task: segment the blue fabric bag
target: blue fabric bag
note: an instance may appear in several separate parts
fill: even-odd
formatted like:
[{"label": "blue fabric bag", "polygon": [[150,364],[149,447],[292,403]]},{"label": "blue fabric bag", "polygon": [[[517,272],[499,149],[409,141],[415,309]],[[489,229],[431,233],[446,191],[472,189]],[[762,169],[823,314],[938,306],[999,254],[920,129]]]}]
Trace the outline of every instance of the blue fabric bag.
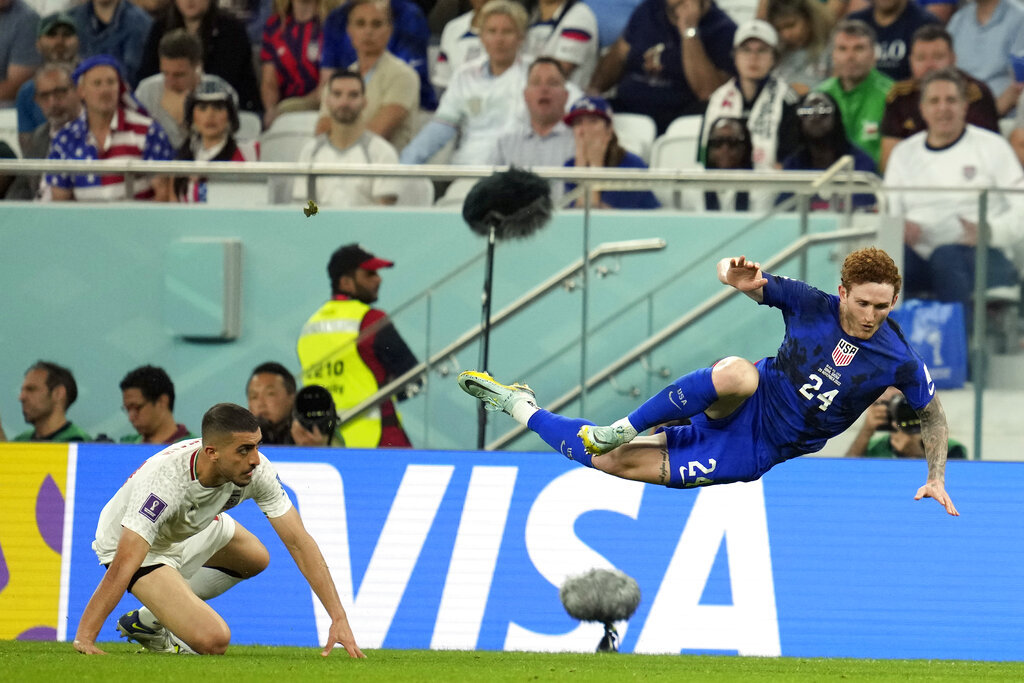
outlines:
[{"label": "blue fabric bag", "polygon": [[963,387],[967,377],[967,342],[963,306],[959,301],[951,303],[916,299],[907,299],[901,307],[889,315],[901,326],[906,338],[917,353],[924,359],[937,389],[950,389]]}]

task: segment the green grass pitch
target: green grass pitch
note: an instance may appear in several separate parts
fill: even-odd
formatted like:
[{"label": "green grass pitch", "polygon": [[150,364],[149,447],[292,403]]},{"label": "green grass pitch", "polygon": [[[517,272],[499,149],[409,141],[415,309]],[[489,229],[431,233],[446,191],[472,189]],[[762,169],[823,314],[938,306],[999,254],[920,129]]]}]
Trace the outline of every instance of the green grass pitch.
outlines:
[{"label": "green grass pitch", "polygon": [[369,650],[365,660],[350,660],[340,648],[324,659],[315,648],[232,646],[224,657],[173,656],[137,652],[137,646],[124,643],[100,644],[110,655],[103,657],[85,657],[74,652],[68,643],[0,641],[0,679],[11,682],[38,681],[65,683],[84,681],[122,682],[139,681],[195,683],[199,681],[273,681],[277,683],[296,681],[510,681],[581,681],[616,682],[628,680],[689,681],[891,681],[955,681],[959,683],[982,681],[1024,681],[1024,663],[929,660],[888,660],[769,658],[682,655],[670,656],[612,654],[563,654],[469,651]]}]

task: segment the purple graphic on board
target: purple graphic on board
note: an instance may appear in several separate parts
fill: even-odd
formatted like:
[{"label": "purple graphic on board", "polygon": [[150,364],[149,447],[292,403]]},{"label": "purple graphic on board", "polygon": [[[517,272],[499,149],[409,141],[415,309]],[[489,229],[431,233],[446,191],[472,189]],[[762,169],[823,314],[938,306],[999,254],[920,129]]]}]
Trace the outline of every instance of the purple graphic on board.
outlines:
[{"label": "purple graphic on board", "polygon": [[36,503],[36,521],[39,532],[45,543],[57,554],[61,554],[62,550],[64,514],[64,499],[57,485],[52,476],[47,475],[37,494]]},{"label": "purple graphic on board", "polygon": [[2,592],[9,582],[10,576],[7,564],[3,552],[2,547],[0,547],[0,592]]},{"label": "purple graphic on board", "polygon": [[28,629],[17,636],[15,640],[26,641],[55,641],[57,634],[55,628],[47,626],[37,626],[32,628]]}]

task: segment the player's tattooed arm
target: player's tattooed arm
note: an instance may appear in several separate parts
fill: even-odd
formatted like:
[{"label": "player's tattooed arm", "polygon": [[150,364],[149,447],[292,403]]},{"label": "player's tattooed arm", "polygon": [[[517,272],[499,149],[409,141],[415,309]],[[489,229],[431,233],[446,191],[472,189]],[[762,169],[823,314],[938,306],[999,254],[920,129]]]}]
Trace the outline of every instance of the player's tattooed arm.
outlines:
[{"label": "player's tattooed arm", "polygon": [[670,482],[670,476],[669,455],[667,449],[663,448],[661,450],[660,448],[661,460],[659,482],[662,485],[668,485]]},{"label": "player's tattooed arm", "polygon": [[938,396],[934,396],[929,404],[918,413],[921,420],[921,431],[928,468],[928,480],[944,481],[945,469],[948,446],[948,426],[945,414]]},{"label": "player's tattooed arm", "polygon": [[928,405],[918,412],[922,425],[921,433],[924,444],[925,455],[928,465],[928,477],[925,485],[919,488],[914,499],[919,500],[925,497],[932,498],[941,504],[950,515],[959,517],[959,513],[945,489],[944,479],[948,445],[948,428],[945,414],[937,395]]}]

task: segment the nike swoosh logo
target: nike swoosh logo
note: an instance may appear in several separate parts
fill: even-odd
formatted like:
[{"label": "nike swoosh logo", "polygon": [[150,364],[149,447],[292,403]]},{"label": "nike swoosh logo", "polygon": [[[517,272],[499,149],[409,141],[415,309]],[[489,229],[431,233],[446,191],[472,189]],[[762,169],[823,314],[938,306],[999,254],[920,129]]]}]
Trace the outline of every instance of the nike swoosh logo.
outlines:
[{"label": "nike swoosh logo", "polygon": [[489,387],[473,380],[466,380],[464,383],[467,388],[473,387],[477,387],[487,392],[492,394],[496,393]]}]

